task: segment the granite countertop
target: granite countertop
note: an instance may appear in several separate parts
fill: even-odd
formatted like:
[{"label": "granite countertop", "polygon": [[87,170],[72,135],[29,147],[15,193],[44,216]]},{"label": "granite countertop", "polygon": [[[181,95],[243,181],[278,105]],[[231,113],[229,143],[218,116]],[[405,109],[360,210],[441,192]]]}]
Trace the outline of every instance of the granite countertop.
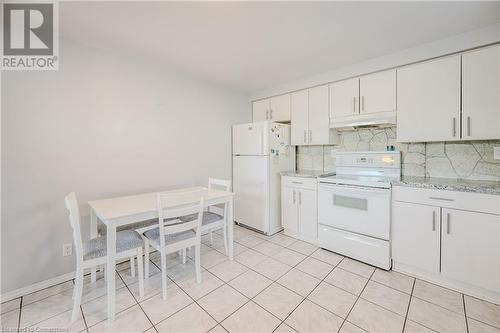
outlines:
[{"label": "granite countertop", "polygon": [[392,181],[392,186],[403,186],[419,188],[433,189],[457,191],[478,193],[500,195],[500,181],[491,181],[471,180],[459,179],[437,178],[404,176],[398,181]]},{"label": "granite countertop", "polygon": [[331,172],[316,170],[310,170],[304,169],[302,170],[293,170],[280,172],[281,176],[302,177],[306,178],[310,178],[325,177],[335,175],[335,172]]}]

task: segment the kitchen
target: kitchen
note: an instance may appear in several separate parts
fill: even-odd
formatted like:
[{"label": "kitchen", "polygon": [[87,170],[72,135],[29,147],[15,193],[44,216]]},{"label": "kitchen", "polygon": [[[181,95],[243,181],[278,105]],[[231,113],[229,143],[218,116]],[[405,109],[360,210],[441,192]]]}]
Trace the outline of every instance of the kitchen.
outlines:
[{"label": "kitchen", "polygon": [[18,3],[14,0],[0,4],[6,16],[3,60],[22,58],[23,46],[38,60],[55,62],[50,68],[2,68],[2,233],[0,325],[4,331],[144,332],[500,332],[500,2],[223,2],[115,1]]}]

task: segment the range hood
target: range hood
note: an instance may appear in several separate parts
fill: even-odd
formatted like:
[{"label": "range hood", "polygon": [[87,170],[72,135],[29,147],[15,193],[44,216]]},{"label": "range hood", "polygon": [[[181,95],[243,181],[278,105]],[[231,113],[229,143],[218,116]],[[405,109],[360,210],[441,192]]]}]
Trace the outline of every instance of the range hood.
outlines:
[{"label": "range hood", "polygon": [[351,116],[340,117],[336,118],[330,118],[329,128],[337,129],[347,129],[357,127],[383,127],[392,126],[396,125],[396,111],[389,111],[387,112],[381,112],[366,114],[355,114]]}]

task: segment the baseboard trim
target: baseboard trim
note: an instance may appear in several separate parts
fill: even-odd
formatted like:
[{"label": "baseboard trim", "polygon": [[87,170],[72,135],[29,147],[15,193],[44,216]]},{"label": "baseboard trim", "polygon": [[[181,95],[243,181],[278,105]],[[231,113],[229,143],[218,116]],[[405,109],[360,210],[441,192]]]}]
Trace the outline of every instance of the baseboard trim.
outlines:
[{"label": "baseboard trim", "polygon": [[35,292],[48,288],[53,286],[70,280],[74,278],[76,272],[72,272],[61,275],[42,281],[8,292],[4,294],[0,295],[1,302],[5,302]]}]

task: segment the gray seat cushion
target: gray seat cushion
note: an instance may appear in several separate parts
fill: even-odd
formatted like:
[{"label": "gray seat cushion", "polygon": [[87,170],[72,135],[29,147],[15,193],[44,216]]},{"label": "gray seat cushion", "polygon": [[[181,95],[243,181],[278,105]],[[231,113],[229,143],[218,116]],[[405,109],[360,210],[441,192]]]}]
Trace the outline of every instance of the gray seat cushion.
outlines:
[{"label": "gray seat cushion", "polygon": [[[144,243],[142,238],[139,233],[133,230],[126,230],[124,231],[117,232],[116,237],[116,251],[117,253],[140,247],[142,247]],[[83,252],[84,260],[99,258],[107,255],[107,237],[97,237],[83,243]]]},{"label": "gray seat cushion", "polygon": [[[206,225],[219,221],[223,219],[223,216],[212,212],[204,212],[203,216],[202,225]],[[193,214],[187,215],[179,218],[183,221],[185,222],[192,221],[196,219],[198,215],[199,214],[195,213]]]},{"label": "gray seat cushion", "polygon": [[[131,230],[135,230],[159,224],[158,223],[158,219],[151,219],[153,220],[148,220],[135,223],[127,225],[119,226],[117,228],[117,233],[118,231]],[[107,233],[107,227],[103,223],[99,223],[98,226],[98,231],[99,235],[106,235]]]},{"label": "gray seat cushion", "polygon": [[[172,244],[191,238],[195,237],[196,233],[192,230],[187,230],[187,231],[171,234],[165,235],[165,244],[168,245]],[[155,228],[147,231],[143,233],[145,237],[159,245],[160,241],[159,228]]]}]

